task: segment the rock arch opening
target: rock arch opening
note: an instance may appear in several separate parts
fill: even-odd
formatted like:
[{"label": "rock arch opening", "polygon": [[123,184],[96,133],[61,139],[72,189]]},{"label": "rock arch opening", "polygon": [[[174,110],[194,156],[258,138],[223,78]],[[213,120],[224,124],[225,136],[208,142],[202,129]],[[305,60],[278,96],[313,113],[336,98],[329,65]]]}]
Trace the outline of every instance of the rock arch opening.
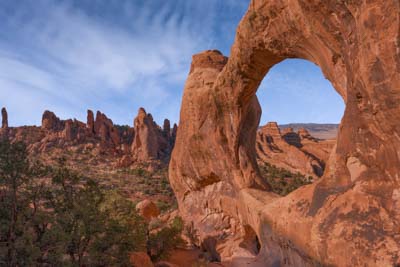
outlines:
[{"label": "rock arch opening", "polygon": [[290,58],[282,61],[274,65],[268,72],[262,81],[256,93],[262,109],[260,124],[263,125],[270,121],[277,121],[279,125],[293,123],[319,123],[323,124],[327,123],[338,124],[343,116],[344,110],[344,103],[343,99],[336,91],[332,84],[324,75],[319,66],[307,60],[294,58]]},{"label": "rock arch opening", "polygon": [[286,195],[296,189],[319,179],[323,174],[330,155],[336,143],[338,127],[344,112],[344,105],[343,100],[324,76],[318,66],[306,60],[296,59],[287,59],[273,66],[266,75],[259,87],[256,94],[262,111],[260,122],[256,137],[256,145],[257,161],[261,176],[268,181],[275,193]]}]

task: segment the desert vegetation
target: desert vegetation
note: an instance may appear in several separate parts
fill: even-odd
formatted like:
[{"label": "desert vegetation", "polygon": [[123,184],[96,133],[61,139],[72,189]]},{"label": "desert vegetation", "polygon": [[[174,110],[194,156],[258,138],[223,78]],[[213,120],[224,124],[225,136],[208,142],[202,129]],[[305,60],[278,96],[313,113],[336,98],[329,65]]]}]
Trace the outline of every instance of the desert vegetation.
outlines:
[{"label": "desert vegetation", "polygon": [[100,184],[94,179],[82,176],[77,172],[66,167],[65,160],[59,160],[55,166],[47,166],[31,159],[27,155],[26,146],[22,143],[12,143],[1,141],[0,146],[0,266],[130,266],[129,255],[135,251],[146,251],[152,259],[157,260],[166,257],[171,250],[185,242],[180,238],[183,227],[182,221],[178,218],[172,221],[170,225],[166,224],[159,227],[152,227],[137,213],[134,203],[123,196],[117,191]]},{"label": "desert vegetation", "polygon": [[278,194],[282,196],[286,196],[286,195],[300,187],[311,183],[313,179],[311,176],[307,177],[299,172],[293,173],[285,169],[277,167],[266,162],[260,166],[260,171],[262,176],[271,186],[273,192]]}]

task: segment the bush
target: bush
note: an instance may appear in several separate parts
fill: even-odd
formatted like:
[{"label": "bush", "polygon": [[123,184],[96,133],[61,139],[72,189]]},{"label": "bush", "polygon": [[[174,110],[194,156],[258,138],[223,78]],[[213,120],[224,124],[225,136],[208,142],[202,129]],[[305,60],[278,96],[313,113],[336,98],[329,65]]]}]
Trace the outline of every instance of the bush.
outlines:
[{"label": "bush", "polygon": [[133,204],[119,196],[115,192],[107,193],[93,180],[82,177],[66,168],[62,162],[56,168],[45,168],[39,164],[34,164],[28,160],[25,146],[21,143],[11,144],[7,142],[0,142],[0,266],[34,266],[39,265],[62,266],[129,266],[129,253],[135,251],[146,249],[146,225],[142,218],[137,215]]},{"label": "bush", "polygon": [[282,196],[286,195],[300,187],[312,183],[312,177],[308,177],[308,178],[303,175],[299,173],[293,173],[289,171],[282,168],[279,168],[268,163],[263,163],[265,164],[260,166],[260,170],[262,177],[272,186],[272,191]]},{"label": "bush", "polygon": [[175,248],[180,246],[184,246],[186,243],[181,237],[184,225],[182,220],[180,217],[176,217],[173,221],[169,226],[163,228],[155,233],[150,233],[148,238],[147,245],[147,252],[153,261],[158,261],[156,260],[164,259],[169,256],[171,251]]},{"label": "bush", "polygon": [[[21,143],[11,144],[7,142],[0,142],[0,266],[130,266],[129,259],[129,253],[136,251],[147,251],[152,260],[157,260],[167,257],[173,248],[186,244],[181,237],[184,222],[178,217],[170,224],[154,232],[149,232],[147,223],[136,213],[135,204],[124,198],[116,192],[111,190],[107,191],[94,180],[80,175],[65,167],[65,160],[61,160],[56,167],[46,167],[38,163],[32,162],[28,159],[25,145]],[[162,208],[167,209],[167,203],[160,203]]]}]

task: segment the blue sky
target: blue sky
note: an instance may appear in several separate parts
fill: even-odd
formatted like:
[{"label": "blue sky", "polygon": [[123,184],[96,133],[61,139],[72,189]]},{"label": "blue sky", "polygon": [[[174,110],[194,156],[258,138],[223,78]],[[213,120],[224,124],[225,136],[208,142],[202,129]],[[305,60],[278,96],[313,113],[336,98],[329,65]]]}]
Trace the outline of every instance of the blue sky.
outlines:
[{"label": "blue sky", "polygon": [[[0,8],[0,106],[6,106],[9,112],[9,125],[23,125],[40,124],[42,112],[46,109],[53,111],[62,118],[75,118],[85,121],[87,109],[100,110],[109,116],[115,123],[131,125],[139,107],[143,106],[160,124],[165,117],[178,122],[182,92],[189,69],[192,55],[206,49],[218,49],[228,56],[235,34],[236,27],[247,8],[248,0],[87,0],[64,1],[60,0],[1,0]],[[339,122],[343,112],[343,102],[314,64],[301,60],[287,60],[274,67],[266,77],[258,93],[263,110],[262,123],[272,120],[282,123],[293,122]]]}]

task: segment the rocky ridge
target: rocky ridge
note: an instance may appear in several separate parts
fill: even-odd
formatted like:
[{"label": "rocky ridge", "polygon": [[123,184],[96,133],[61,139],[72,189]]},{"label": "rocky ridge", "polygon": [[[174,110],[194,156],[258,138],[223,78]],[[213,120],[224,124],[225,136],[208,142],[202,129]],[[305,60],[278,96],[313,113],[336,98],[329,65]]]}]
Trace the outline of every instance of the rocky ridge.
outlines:
[{"label": "rocky ridge", "polygon": [[305,129],[313,136],[319,139],[329,140],[330,139],[336,139],[336,137],[338,133],[339,124],[332,124],[310,123],[292,123],[290,124],[282,124],[280,125],[281,129],[291,128],[295,131],[299,131],[301,129]]},{"label": "rocky ridge", "polygon": [[[169,120],[165,119],[162,127],[156,124],[151,115],[141,108],[134,120],[133,127],[125,127],[114,125],[113,121],[98,110],[95,117],[92,110],[88,110],[86,123],[73,119],[62,120],[49,110],[43,113],[41,127],[32,126],[16,127],[8,127],[7,111],[3,107],[2,112],[3,129],[8,129],[0,134],[12,141],[26,141],[29,151],[37,154],[49,152],[53,148],[74,148],[78,151],[92,151],[106,155],[112,155],[117,159],[114,164],[118,167],[128,167],[136,163],[141,163],[159,161],[166,165],[174,145],[178,129],[176,123],[172,128]],[[297,134],[290,129],[284,129],[283,134],[276,123],[271,122],[264,126],[259,128],[256,141],[256,147],[257,159],[260,163],[267,162],[275,166],[316,178],[322,175],[328,155],[334,144],[335,140],[320,140],[311,136],[305,129],[300,129]]]},{"label": "rocky ridge", "polygon": [[164,129],[157,125],[152,118],[151,114],[147,114],[143,108],[140,108],[137,116],[134,121],[134,127],[114,125],[113,121],[98,110],[95,117],[92,111],[88,110],[86,123],[74,119],[62,120],[49,110],[43,113],[41,126],[8,127],[7,111],[4,107],[2,110],[2,130],[0,136],[11,141],[24,141],[28,146],[28,152],[35,154],[44,154],[53,149],[60,148],[70,148],[75,147],[75,151],[80,151],[107,155],[115,157],[117,160],[114,164],[127,167],[135,163],[143,163],[157,161],[165,165],[168,163],[177,129],[176,124],[172,130],[169,126],[169,121],[165,120]]}]

